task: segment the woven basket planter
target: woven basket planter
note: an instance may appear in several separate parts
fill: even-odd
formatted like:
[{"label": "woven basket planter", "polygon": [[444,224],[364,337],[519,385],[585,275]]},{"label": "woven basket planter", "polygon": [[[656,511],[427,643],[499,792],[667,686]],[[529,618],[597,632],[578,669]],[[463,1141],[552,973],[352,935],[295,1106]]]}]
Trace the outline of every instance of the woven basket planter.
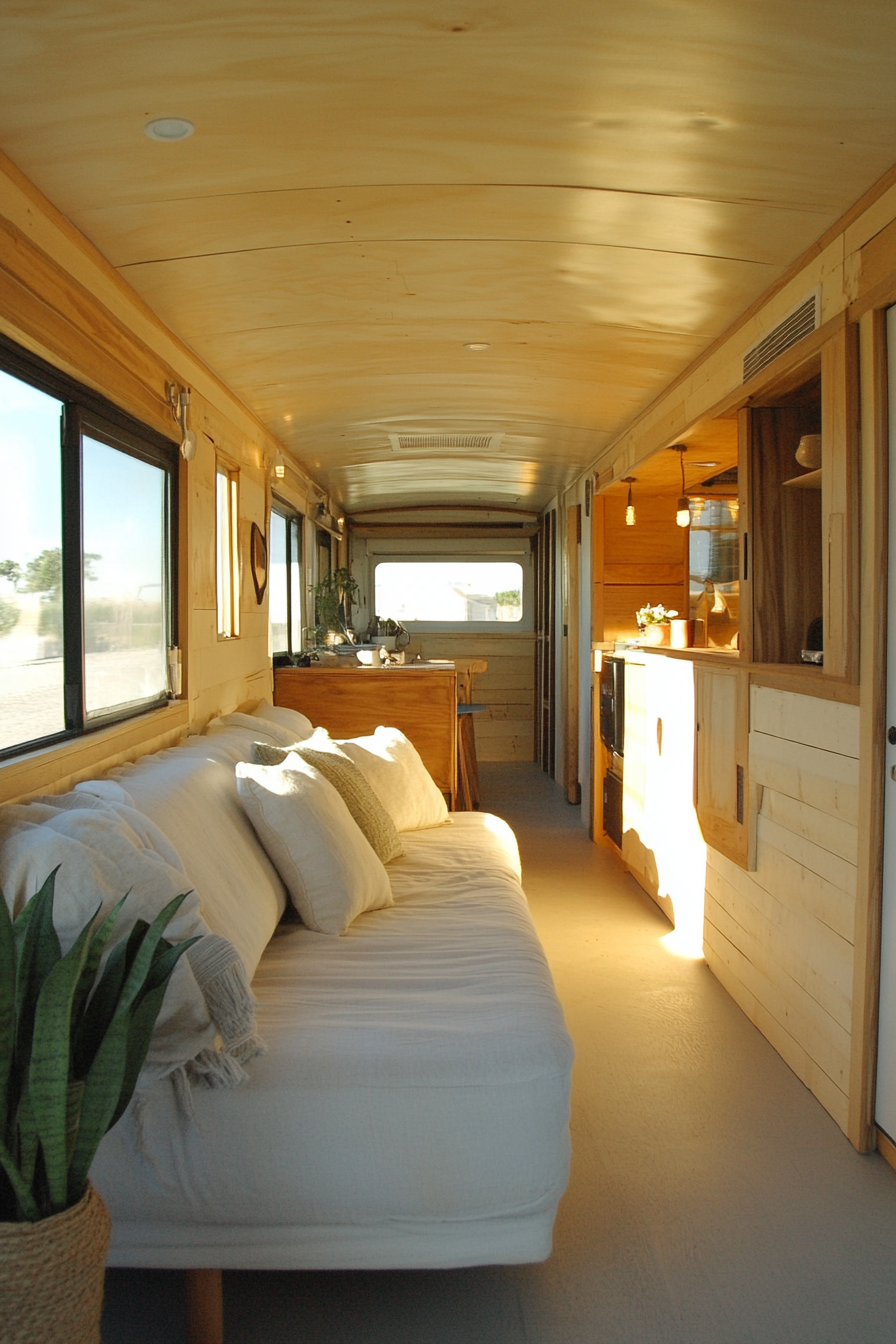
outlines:
[{"label": "woven basket planter", "polygon": [[75,1207],[36,1223],[0,1223],[0,1344],[100,1344],[100,1324],[106,1255],[111,1231],[111,1220],[105,1204],[90,1184],[85,1195]]}]

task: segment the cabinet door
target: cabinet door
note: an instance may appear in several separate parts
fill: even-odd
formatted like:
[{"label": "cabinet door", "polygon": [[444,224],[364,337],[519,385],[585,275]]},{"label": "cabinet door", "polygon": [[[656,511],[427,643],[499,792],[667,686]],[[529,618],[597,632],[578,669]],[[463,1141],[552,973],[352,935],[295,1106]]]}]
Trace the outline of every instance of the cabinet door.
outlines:
[{"label": "cabinet door", "polygon": [[749,728],[749,677],[739,669],[719,669],[696,666],[695,671],[696,742],[695,749],[695,807],[705,842],[742,867],[749,869],[755,868],[754,843],[755,826],[751,824],[751,801],[748,772]]}]

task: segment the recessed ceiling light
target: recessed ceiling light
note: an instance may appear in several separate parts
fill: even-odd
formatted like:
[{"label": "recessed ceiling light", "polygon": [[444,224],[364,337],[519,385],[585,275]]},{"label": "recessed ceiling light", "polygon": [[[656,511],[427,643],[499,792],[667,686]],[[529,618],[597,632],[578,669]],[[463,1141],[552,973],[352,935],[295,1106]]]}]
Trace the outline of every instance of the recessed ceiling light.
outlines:
[{"label": "recessed ceiling light", "polygon": [[151,139],[162,142],[174,142],[182,140],[192,135],[195,128],[193,123],[187,119],[175,117],[165,117],[152,120],[144,126],[144,133]]},{"label": "recessed ceiling light", "polygon": [[687,465],[692,468],[698,468],[707,469],[716,467],[720,465],[718,461],[689,461]]},{"label": "recessed ceiling light", "polygon": [[464,343],[464,348],[473,351],[480,352],[491,348],[490,343],[479,342]]}]

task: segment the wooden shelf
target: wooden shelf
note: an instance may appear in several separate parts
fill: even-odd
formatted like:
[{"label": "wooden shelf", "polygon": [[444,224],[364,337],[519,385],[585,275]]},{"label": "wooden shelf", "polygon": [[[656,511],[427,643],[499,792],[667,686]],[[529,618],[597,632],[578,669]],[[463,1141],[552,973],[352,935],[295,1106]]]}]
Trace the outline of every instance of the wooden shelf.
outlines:
[{"label": "wooden shelf", "polygon": [[792,487],[806,489],[822,490],[822,469],[820,468],[794,478],[786,480],[781,484],[786,487]]}]

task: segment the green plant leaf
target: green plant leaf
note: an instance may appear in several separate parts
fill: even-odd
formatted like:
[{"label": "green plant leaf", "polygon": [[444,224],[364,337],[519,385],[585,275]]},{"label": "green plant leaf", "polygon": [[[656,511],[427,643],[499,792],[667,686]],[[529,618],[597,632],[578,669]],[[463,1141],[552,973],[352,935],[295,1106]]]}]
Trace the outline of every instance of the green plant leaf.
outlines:
[{"label": "green plant leaf", "polygon": [[73,1050],[73,1069],[76,1078],[83,1078],[88,1073],[102,1040],[112,1021],[122,988],[148,925],[145,921],[137,919],[127,938],[123,938],[110,952],[103,974],[91,997],[81,1022],[76,1028]]},{"label": "green plant leaf", "polygon": [[126,893],[113,907],[95,931],[91,940],[90,947],[73,1000],[72,1011],[73,1021],[79,1023],[93,986],[102,956],[123,905],[130,893]]},{"label": "green plant leaf", "polygon": [[22,1076],[28,1069],[32,1044],[36,1003],[42,986],[53,967],[61,957],[61,948],[53,923],[53,906],[58,865],[49,875],[38,893],[29,900],[14,922],[17,950],[16,1001],[16,1066]]},{"label": "green plant leaf", "polygon": [[130,1007],[137,997],[150,970],[155,952],[165,929],[189,893],[184,892],[168,902],[146,931],[138,950],[129,969],[127,977],[119,998],[116,1014],[123,1012]]},{"label": "green plant leaf", "polygon": [[[129,938],[125,961],[130,964],[111,1019],[84,1080],[80,1125],[69,1171],[69,1192],[75,1198],[82,1189],[99,1143],[118,1113],[128,1066],[128,1045],[134,1010],[147,978],[152,971],[154,955],[162,938],[163,931],[189,893],[182,893],[166,905],[149,927],[139,920]],[[163,961],[172,950],[166,945]],[[163,995],[159,995],[156,1013],[161,1005]],[[144,1015],[140,1014],[140,1023],[144,1024]],[[163,986],[156,985],[151,994]]]},{"label": "green plant leaf", "polygon": [[15,1009],[16,963],[15,936],[12,922],[2,890],[0,890],[0,1137],[5,1137],[9,1132],[12,1117],[9,1113],[11,1096],[10,1083],[12,1075],[15,1038]]},{"label": "green plant leaf", "polygon": [[67,1185],[70,1199],[80,1198],[98,1145],[110,1126],[119,1099],[126,1066],[128,1037],[131,1014],[127,1010],[115,1015],[100,1044],[83,1084],[78,1134],[74,1144],[69,1168]]},{"label": "green plant leaf", "polygon": [[37,1221],[40,1217],[40,1211],[37,1203],[33,1196],[29,1186],[29,1182],[24,1179],[3,1139],[0,1137],[0,1162],[9,1180],[25,1221]]},{"label": "green plant leaf", "polygon": [[15,1139],[15,1156],[24,1179],[33,1187],[40,1144],[28,1088],[27,1076],[22,1083],[14,1125]]},{"label": "green plant leaf", "polygon": [[44,1159],[51,1207],[54,1212],[65,1208],[67,1197],[67,1100],[71,1066],[71,1014],[73,998],[89,951],[93,923],[93,919],[82,930],[72,948],[53,966],[42,987],[37,1001],[34,1020],[34,1034],[29,1070],[29,1091]]}]

